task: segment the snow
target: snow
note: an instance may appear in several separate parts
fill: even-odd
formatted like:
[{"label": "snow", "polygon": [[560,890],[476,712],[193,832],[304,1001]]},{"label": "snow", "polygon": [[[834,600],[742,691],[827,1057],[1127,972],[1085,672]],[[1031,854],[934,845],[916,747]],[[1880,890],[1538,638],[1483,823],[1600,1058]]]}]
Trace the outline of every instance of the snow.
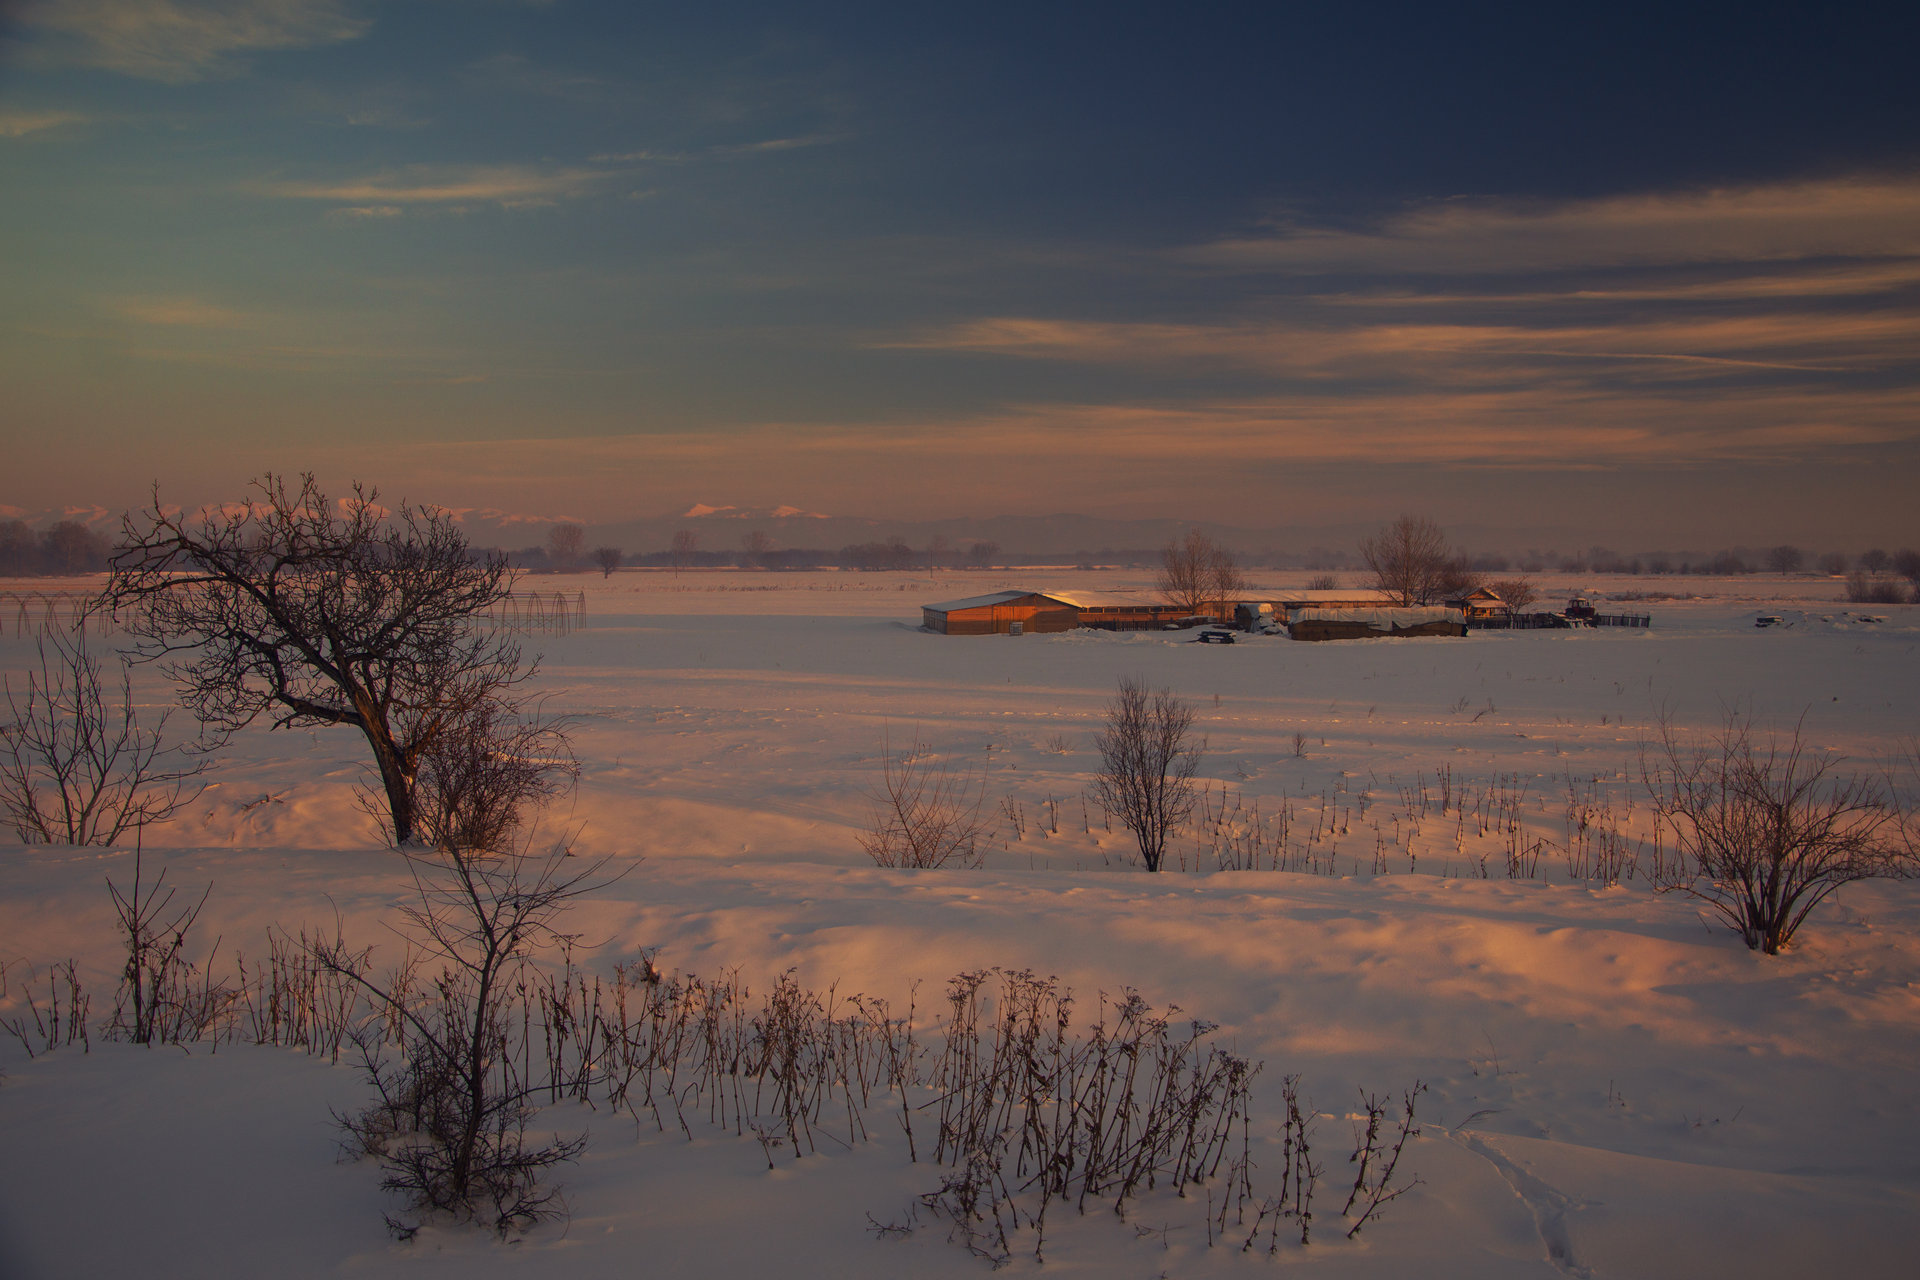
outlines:
[{"label": "snow", "polygon": [[[1052,1218],[1044,1266],[1015,1246],[1012,1271],[1054,1275],[1552,1276],[1905,1276],[1920,1241],[1920,885],[1855,884],[1817,911],[1788,955],[1757,957],[1682,896],[1573,878],[1550,847],[1536,879],[1507,880],[1494,839],[1418,811],[1418,788],[1520,786],[1527,836],[1565,844],[1569,790],[1590,788],[1628,832],[1644,829],[1636,750],[1662,714],[1685,732],[1713,727],[1734,706],[1876,769],[1913,733],[1920,610],[1850,611],[1825,579],[1550,581],[1597,599],[1684,589],[1698,598],[1631,603],[1655,618],[1650,631],[1487,633],[1461,639],[1200,646],[1156,633],[946,637],[918,630],[919,609],[972,574],[622,574],[531,583],[587,593],[585,628],[538,638],[548,711],[570,715],[584,772],[577,796],[546,822],[621,875],[568,918],[597,973],[653,947],[661,967],[710,974],[735,966],[757,991],[779,974],[931,1006],[954,973],[994,965],[1056,975],[1087,1004],[1125,988],[1220,1024],[1222,1041],[1267,1065],[1255,1084],[1262,1175],[1278,1170],[1279,1081],[1296,1072],[1320,1112],[1321,1218],[1312,1246],[1266,1255],[1206,1245],[1203,1201],[1148,1197],[1124,1224],[1105,1211]],[[922,1211],[909,1237],[876,1239],[868,1219],[901,1224],[939,1170],[909,1163],[897,1132],[768,1168],[758,1142],[696,1125],[691,1139],[570,1103],[545,1109],[538,1123],[592,1137],[583,1162],[561,1172],[572,1220],[505,1243],[477,1228],[432,1222],[409,1244],[391,1238],[374,1165],[340,1160],[331,1114],[363,1103],[367,1089],[352,1065],[244,1044],[144,1050],[96,1038],[30,1059],[11,1038],[0,1044],[0,1276],[194,1275],[975,1276],[987,1270]],[[198,806],[147,837],[145,859],[186,892],[212,886],[195,947],[260,954],[268,928],[342,924],[350,941],[383,946],[406,880],[353,797],[363,766],[354,734],[254,731],[235,739]],[[1195,704],[1210,805],[1292,811],[1296,844],[1318,815],[1345,812],[1346,833],[1315,846],[1337,874],[1212,869],[1191,832],[1175,843],[1179,869],[1147,877],[1084,796],[1103,707],[1122,674],[1168,686]],[[117,970],[105,876],[130,877],[131,851],[0,845],[0,1016],[20,1013],[26,968],[74,958],[103,1017]],[[913,742],[983,779],[997,836],[981,871],[876,869],[856,844],[883,752]],[[1398,1093],[1418,1079],[1430,1086],[1405,1164],[1422,1182],[1350,1243],[1335,1228],[1357,1091]],[[1147,592],[1145,575],[1060,573],[1036,589]],[[21,672],[33,645],[8,629],[0,669]],[[135,692],[156,714],[171,700],[166,685],[142,671]]]}]

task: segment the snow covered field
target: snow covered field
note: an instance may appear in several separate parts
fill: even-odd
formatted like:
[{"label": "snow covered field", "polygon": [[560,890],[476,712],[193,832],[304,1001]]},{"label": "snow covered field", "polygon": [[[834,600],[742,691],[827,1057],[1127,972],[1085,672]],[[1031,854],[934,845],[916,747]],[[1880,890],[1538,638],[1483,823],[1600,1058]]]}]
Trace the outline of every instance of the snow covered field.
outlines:
[{"label": "snow covered field", "polygon": [[[538,638],[548,710],[572,717],[583,778],[547,826],[624,874],[570,916],[596,972],[655,947],[661,967],[708,974],[735,967],[758,990],[780,974],[932,1006],[953,974],[994,966],[1056,975],[1087,1007],[1124,989],[1221,1025],[1220,1040],[1266,1065],[1255,1086],[1258,1151],[1277,1167],[1280,1079],[1296,1073],[1319,1111],[1323,1222],[1309,1248],[1206,1247],[1204,1198],[1148,1197],[1123,1224],[1105,1210],[1051,1221],[1044,1266],[1015,1246],[1011,1270],[1064,1275],[1593,1276],[1910,1275],[1920,1238],[1920,885],[1852,885],[1814,914],[1790,955],[1757,957],[1684,897],[1591,875],[1606,850],[1651,858],[1636,750],[1663,709],[1682,730],[1712,728],[1734,707],[1877,770],[1917,728],[1920,609],[1845,605],[1831,580],[1589,579],[1603,593],[1698,593],[1625,605],[1654,615],[1651,631],[1481,633],[1462,640],[1194,645],[1182,634],[939,637],[918,631],[919,605],[1009,585],[1112,590],[1145,586],[1139,576],[1038,571],[1005,575],[627,573],[527,583],[586,592],[584,629]],[[195,1275],[964,1276],[987,1270],[924,1213],[906,1238],[875,1238],[941,1177],[878,1126],[873,1143],[768,1165],[757,1142],[716,1129],[661,1133],[623,1114],[557,1105],[540,1121],[592,1137],[585,1159],[561,1172],[572,1219],[505,1244],[483,1230],[432,1225],[407,1244],[389,1236],[374,1165],[339,1162],[331,1114],[366,1099],[357,1071],[280,1048],[137,1049],[96,1038],[90,1053],[0,1045],[0,1276]],[[268,929],[342,922],[350,939],[378,944],[406,881],[352,796],[365,756],[356,734],[254,731],[235,739],[196,808],[147,836],[147,858],[186,892],[212,886],[195,945],[259,955]],[[1168,686],[1196,706],[1212,823],[1177,838],[1169,872],[1149,878],[1091,800],[1092,740],[1118,677]],[[131,851],[0,846],[0,1014],[18,1014],[30,966],[76,958],[100,1018],[111,1004],[116,962],[105,876],[130,877]],[[883,755],[913,742],[983,776],[995,838],[984,869],[934,871],[876,869],[857,845]],[[1397,1094],[1419,1080],[1429,1087],[1406,1163],[1421,1182],[1354,1241],[1340,1238],[1349,1119],[1363,1090]],[[1221,849],[1248,850],[1306,870],[1218,870]],[[18,673],[32,650],[7,622],[0,668]],[[170,693],[146,672],[136,688],[156,712]],[[1509,879],[1509,855],[1536,858],[1530,878]]]}]

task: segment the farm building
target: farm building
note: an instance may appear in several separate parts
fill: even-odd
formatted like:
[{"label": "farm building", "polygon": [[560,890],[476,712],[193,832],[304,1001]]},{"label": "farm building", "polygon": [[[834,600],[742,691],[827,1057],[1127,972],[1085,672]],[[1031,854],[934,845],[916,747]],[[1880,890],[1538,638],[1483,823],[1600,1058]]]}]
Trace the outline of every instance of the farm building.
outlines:
[{"label": "farm building", "polygon": [[1290,638],[1309,641],[1347,639],[1422,636],[1464,636],[1468,632],[1461,610],[1438,606],[1413,607],[1339,608],[1304,608],[1295,613],[1289,627]]},{"label": "farm building", "polygon": [[1290,589],[1277,593],[1268,600],[1254,603],[1271,603],[1274,620],[1282,624],[1289,624],[1304,610],[1338,611],[1389,608],[1399,605],[1398,599],[1390,593],[1373,589],[1347,588],[1343,589]]},{"label": "farm building", "polygon": [[1449,598],[1443,602],[1448,607],[1461,610],[1469,622],[1490,617],[1506,615],[1511,612],[1511,607],[1492,588],[1480,587],[1465,594]]},{"label": "farm building", "polygon": [[1093,592],[1036,592],[1014,589],[923,607],[923,629],[943,634],[1007,634],[1017,625],[1022,633],[1058,632],[1083,627],[1111,630],[1151,630],[1186,616],[1181,608],[1123,593]]}]

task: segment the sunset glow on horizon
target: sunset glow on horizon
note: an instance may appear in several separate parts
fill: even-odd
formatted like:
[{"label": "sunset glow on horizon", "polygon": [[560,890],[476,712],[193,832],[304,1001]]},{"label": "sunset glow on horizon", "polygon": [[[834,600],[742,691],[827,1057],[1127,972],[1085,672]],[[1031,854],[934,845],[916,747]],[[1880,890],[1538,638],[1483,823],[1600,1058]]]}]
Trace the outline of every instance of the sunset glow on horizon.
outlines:
[{"label": "sunset glow on horizon", "polygon": [[183,504],[232,500],[261,471],[317,471],[334,490],[363,479],[395,498],[609,522],[727,503],[902,519],[1062,512],[1214,520],[1250,527],[1365,522],[1415,507],[1487,528],[1586,534],[1577,504],[1654,544],[1911,542],[1920,453],[1920,95],[1906,67],[1915,20],[1618,9],[1600,17],[1370,5],[1335,17],[1229,4],[1155,22],[1069,7],[924,16],[849,3],[806,17],[754,3],[669,15],[566,0],[28,0],[0,18],[0,294],[1,506],[140,506],[155,485]]}]

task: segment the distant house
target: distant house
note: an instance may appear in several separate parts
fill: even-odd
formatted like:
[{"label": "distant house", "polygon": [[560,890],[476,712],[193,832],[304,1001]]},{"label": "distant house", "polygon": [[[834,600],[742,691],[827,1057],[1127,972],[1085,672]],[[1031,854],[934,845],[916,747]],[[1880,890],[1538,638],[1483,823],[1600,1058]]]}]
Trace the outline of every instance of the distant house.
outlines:
[{"label": "distant house", "polygon": [[1461,610],[1468,621],[1503,615],[1511,612],[1511,607],[1492,588],[1480,587],[1472,591],[1444,600],[1447,607]]},{"label": "distant house", "polygon": [[1059,632],[1084,627],[1108,630],[1154,630],[1186,616],[1181,608],[1134,595],[1108,592],[1039,592],[1011,589],[955,601],[923,606],[923,629],[949,635],[1012,633],[1016,624],[1023,633]]}]

